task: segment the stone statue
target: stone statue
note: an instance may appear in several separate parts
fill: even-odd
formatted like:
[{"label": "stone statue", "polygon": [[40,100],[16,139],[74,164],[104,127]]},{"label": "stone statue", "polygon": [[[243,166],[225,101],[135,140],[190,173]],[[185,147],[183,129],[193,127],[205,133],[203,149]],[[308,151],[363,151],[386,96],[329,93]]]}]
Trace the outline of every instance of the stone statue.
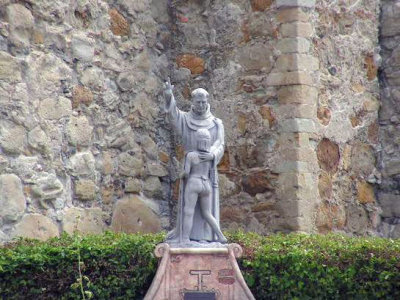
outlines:
[{"label": "stone statue", "polygon": [[165,110],[169,120],[176,133],[181,136],[185,153],[183,174],[180,185],[178,205],[178,215],[175,229],[168,233],[167,242],[182,244],[192,241],[207,242],[215,241],[225,243],[226,239],[219,228],[219,196],[217,166],[224,153],[224,130],[222,121],[212,115],[208,101],[208,92],[200,87],[192,92],[192,106],[190,112],[183,112],[177,108],[173,93],[173,86],[169,80],[164,84]]}]

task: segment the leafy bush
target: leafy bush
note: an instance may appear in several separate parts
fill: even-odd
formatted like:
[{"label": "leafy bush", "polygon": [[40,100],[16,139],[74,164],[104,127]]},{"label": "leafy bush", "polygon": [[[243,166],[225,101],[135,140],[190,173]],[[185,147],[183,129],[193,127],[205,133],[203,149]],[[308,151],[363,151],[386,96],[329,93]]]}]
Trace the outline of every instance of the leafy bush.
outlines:
[{"label": "leafy bush", "polygon": [[[283,235],[279,234],[265,237],[252,233],[235,232],[227,234],[229,241],[241,244],[244,250],[244,255],[239,261],[244,276],[256,299],[400,299],[400,240],[392,240],[376,238],[351,238],[333,234],[324,236],[295,234]],[[65,235],[45,242],[21,240],[0,249],[0,299],[27,299],[31,297],[38,299],[80,299],[84,298],[103,299],[141,299],[149,288],[157,267],[157,260],[153,254],[155,245],[163,240],[164,234],[146,235],[132,235],[108,232],[102,235],[82,237]]]},{"label": "leafy bush", "polygon": [[[97,235],[83,237],[64,235],[60,238],[55,238],[45,242],[29,240],[21,240],[0,250],[0,298],[5,299],[83,299],[81,287],[86,293],[87,298],[102,299],[137,299],[142,297],[150,285],[157,267],[157,260],[153,254],[155,245],[163,240],[163,234],[149,235],[132,235],[108,232],[102,235]],[[79,259],[81,262],[80,266],[82,277],[79,273]]]},{"label": "leafy bush", "polygon": [[257,299],[400,299],[400,240],[393,240],[378,238],[351,238],[332,234],[324,236],[318,235],[291,234],[287,235],[276,235],[265,237],[240,233],[230,234],[230,240],[243,245],[246,249],[245,254],[241,261],[243,273],[250,288]]}]

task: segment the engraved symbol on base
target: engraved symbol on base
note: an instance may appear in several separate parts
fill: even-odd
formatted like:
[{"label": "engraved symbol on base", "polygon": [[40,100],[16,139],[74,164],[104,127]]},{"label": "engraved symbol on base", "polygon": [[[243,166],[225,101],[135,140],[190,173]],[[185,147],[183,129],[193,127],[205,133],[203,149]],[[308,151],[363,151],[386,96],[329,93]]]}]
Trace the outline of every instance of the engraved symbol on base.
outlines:
[{"label": "engraved symbol on base", "polygon": [[206,290],[207,286],[205,286],[203,280],[203,276],[210,275],[211,275],[211,270],[190,270],[189,274],[192,275],[197,275],[198,279],[198,284],[199,285],[195,286],[195,290],[200,291]]},{"label": "engraved symbol on base", "polygon": [[222,269],[218,271],[218,282],[222,284],[230,285],[234,284],[235,280],[234,270],[232,269]]},{"label": "engraved symbol on base", "polygon": [[195,288],[192,290],[186,289],[180,290],[181,299],[186,300],[204,299],[205,300],[214,300],[220,299],[220,291],[213,288],[211,289],[207,289],[207,287],[204,283],[204,276],[210,276],[211,274],[211,270],[190,270],[188,274],[197,276],[197,285],[193,287]]}]

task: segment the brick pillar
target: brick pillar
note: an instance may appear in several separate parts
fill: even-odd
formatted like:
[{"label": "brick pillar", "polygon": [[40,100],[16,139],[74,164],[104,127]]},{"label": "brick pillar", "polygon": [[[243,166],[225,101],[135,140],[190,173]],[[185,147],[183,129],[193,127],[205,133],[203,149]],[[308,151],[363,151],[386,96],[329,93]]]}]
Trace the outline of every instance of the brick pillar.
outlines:
[{"label": "brick pillar", "polygon": [[315,123],[318,93],[317,89],[319,62],[317,58],[313,56],[311,38],[315,32],[310,19],[311,13],[314,8],[315,0],[277,0],[277,20],[279,24],[279,37],[276,49],[279,54],[274,69],[267,78],[267,86],[278,86],[279,116],[279,150],[281,160],[278,164],[277,168],[279,175],[278,185],[279,209],[282,220],[282,230],[313,232],[315,225],[315,208],[318,201],[318,165],[315,151],[310,144],[310,138],[316,131]]}]

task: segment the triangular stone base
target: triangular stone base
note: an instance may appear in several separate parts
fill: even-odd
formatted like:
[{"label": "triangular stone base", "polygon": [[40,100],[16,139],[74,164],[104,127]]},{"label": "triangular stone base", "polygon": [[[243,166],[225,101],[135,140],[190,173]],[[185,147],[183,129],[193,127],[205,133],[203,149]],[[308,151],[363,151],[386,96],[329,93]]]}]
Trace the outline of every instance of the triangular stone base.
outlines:
[{"label": "triangular stone base", "polygon": [[155,252],[156,256],[162,258],[155,277],[149,290],[146,295],[145,300],[176,300],[180,299],[185,300],[197,299],[240,300],[255,299],[246,284],[238,266],[236,258],[242,256],[242,248],[237,244],[230,244],[224,247],[208,248],[171,248],[167,243],[163,243],[156,246]]}]

